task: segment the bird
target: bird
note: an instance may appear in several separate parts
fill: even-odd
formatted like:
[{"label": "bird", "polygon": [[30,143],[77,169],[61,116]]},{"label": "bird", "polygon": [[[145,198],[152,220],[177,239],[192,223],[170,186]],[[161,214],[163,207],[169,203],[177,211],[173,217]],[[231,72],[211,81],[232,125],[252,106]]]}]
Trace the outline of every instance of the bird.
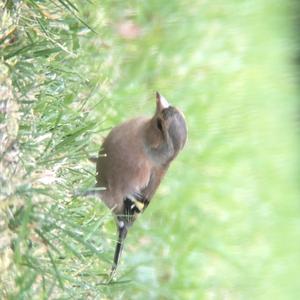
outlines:
[{"label": "bird", "polygon": [[142,116],[131,119],[113,128],[104,140],[97,157],[96,162],[96,188],[100,188],[98,192],[101,199],[112,212],[115,216],[118,237],[115,249],[113,261],[110,276],[113,277],[118,266],[128,231],[139,215],[145,211],[152,199],[156,191],[170,164],[185,145],[187,138],[187,127],[184,115],[180,110],[173,106],[158,92],[156,92],[156,109],[153,117],[146,117]]}]

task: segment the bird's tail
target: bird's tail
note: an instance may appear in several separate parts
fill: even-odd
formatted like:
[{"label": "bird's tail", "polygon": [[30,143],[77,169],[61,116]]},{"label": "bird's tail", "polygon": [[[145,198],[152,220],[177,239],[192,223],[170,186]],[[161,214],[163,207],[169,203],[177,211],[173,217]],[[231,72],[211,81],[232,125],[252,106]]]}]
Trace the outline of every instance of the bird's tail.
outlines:
[{"label": "bird's tail", "polygon": [[91,162],[96,164],[97,162],[97,158],[98,160],[97,156],[92,156],[88,157],[89,161],[91,161]]},{"label": "bird's tail", "polygon": [[122,252],[124,245],[124,243],[128,230],[126,225],[125,222],[121,221],[119,221],[118,226],[118,239],[115,250],[114,259],[113,264],[111,270],[110,277],[113,278],[115,274]]},{"label": "bird's tail", "polygon": [[99,196],[100,192],[106,189],[103,187],[96,187],[95,185],[95,187],[82,190],[78,190],[74,191],[72,195],[75,197],[80,197],[95,196]]}]

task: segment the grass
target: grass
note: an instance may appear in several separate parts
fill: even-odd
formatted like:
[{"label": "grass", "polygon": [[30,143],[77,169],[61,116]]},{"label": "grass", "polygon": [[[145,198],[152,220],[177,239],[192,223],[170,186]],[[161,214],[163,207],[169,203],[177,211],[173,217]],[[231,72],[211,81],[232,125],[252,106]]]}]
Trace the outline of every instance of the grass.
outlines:
[{"label": "grass", "polygon": [[[296,133],[297,92],[293,61],[297,51],[292,29],[293,1],[240,1],[233,3],[222,1],[128,1],[75,2],[63,1],[27,1],[16,3],[8,0],[2,13],[0,33],[1,131],[0,274],[0,298],[7,299],[288,299],[298,299],[300,292],[298,284],[299,236],[298,143]],[[97,153],[103,138],[111,126],[136,115],[153,113],[155,89],[184,111],[189,126],[189,141],[184,151],[173,164],[149,208],[130,231],[117,281],[109,285],[103,283],[112,259],[115,236],[113,219],[103,204],[94,198],[72,197],[73,192],[91,187],[94,182],[94,167],[87,159],[88,155]]]}]

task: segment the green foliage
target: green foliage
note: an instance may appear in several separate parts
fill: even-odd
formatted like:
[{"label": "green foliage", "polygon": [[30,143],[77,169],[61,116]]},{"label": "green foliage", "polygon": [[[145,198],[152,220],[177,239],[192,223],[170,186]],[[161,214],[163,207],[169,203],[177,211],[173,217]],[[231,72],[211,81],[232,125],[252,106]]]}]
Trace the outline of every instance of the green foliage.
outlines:
[{"label": "green foliage", "polygon": [[[57,0],[47,1],[10,1],[1,2],[0,51],[1,168],[0,229],[0,298],[9,299],[293,299],[299,299],[299,232],[298,147],[295,127],[297,98],[291,60],[297,52],[292,29],[293,1],[228,1],[102,1],[98,2]],[[108,210],[96,198],[73,197],[75,191],[89,189],[94,183],[94,167],[86,158],[96,153],[108,128],[135,115],[153,112],[155,89],[184,111],[189,127],[189,141],[184,151],[173,164],[149,208],[129,232],[117,280],[108,284],[104,281],[112,259],[115,236],[113,220]]]},{"label": "green foliage", "polygon": [[[82,199],[71,197],[74,192],[92,187],[94,183],[94,167],[87,161],[88,153],[99,147],[92,142],[92,135],[100,133],[103,129],[101,125],[101,115],[91,113],[85,106],[95,86],[88,80],[89,67],[84,71],[76,68],[76,63],[84,58],[79,48],[79,36],[87,30],[92,32],[77,15],[79,10],[70,2],[61,0],[44,2],[28,1],[15,2],[9,1],[2,4],[1,65],[4,75],[1,81],[4,93],[2,98],[3,116],[3,128],[1,156],[1,275],[0,292],[2,298],[19,299],[49,298],[64,295],[68,297],[75,296],[79,287],[89,288],[91,293],[97,293],[102,288],[90,287],[90,276],[100,278],[110,264],[109,256],[111,249],[109,243],[111,237],[101,230],[110,219],[96,199]],[[88,280],[81,280],[83,275]],[[87,260],[95,262],[90,264]]]}]

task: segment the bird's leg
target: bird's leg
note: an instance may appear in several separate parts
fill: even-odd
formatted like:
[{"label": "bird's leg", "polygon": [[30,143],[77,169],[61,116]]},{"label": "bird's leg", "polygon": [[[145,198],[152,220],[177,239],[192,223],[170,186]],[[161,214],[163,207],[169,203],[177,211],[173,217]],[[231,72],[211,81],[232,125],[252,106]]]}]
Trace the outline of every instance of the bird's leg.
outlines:
[{"label": "bird's leg", "polygon": [[124,243],[127,233],[128,230],[126,224],[123,220],[118,220],[118,241],[116,245],[115,251],[113,264],[111,270],[110,276],[111,278],[113,277],[115,273],[121,256],[124,244]]}]

